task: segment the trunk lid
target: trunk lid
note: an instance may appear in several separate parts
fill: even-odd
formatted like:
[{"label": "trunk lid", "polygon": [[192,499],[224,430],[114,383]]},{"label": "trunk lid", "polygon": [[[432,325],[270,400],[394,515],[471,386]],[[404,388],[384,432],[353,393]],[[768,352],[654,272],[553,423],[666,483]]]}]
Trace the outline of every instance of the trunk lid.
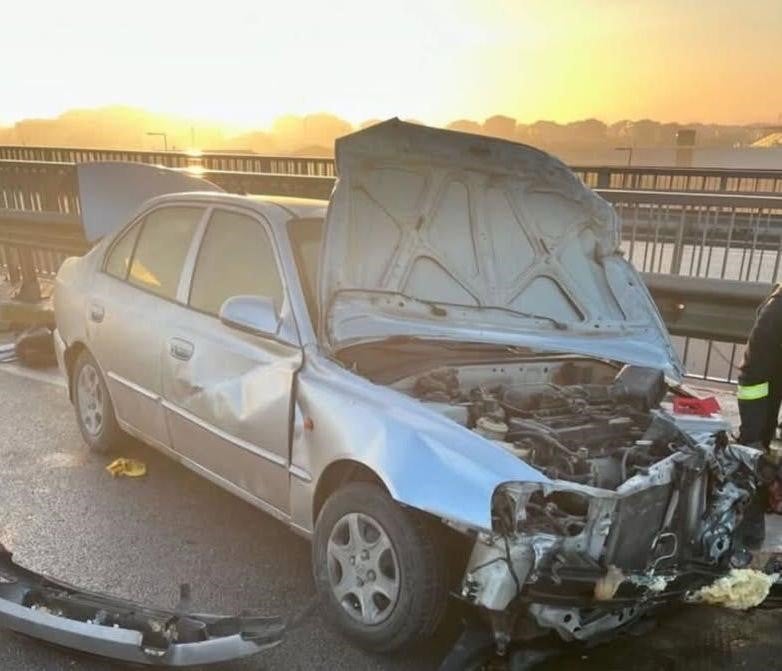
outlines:
[{"label": "trunk lid", "polygon": [[561,162],[538,149],[502,140],[430,128],[393,119],[342,138],[336,144],[338,178],[329,208],[321,269],[321,338],[333,350],[362,342],[398,336],[499,343],[546,351],[572,352],[664,369],[673,379],[681,377],[682,367],[660,315],[638,273],[620,255],[620,221],[610,205],[589,189]]},{"label": "trunk lid", "polygon": [[82,226],[87,241],[93,242],[122,228],[147,200],[157,196],[173,193],[205,191],[224,191],[220,187],[193,174],[160,166],[135,163],[110,161],[102,162],[81,163],[76,165]]}]

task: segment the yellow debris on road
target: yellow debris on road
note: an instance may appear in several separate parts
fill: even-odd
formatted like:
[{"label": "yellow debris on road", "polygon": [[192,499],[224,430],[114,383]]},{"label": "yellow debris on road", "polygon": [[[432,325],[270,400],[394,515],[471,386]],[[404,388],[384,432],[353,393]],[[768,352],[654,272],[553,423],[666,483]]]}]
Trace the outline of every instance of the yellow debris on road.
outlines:
[{"label": "yellow debris on road", "polygon": [[718,579],[710,585],[703,587],[689,596],[686,600],[692,603],[702,603],[721,606],[737,610],[746,610],[760,605],[768,596],[771,586],[778,578],[777,574],[766,574],[758,570],[750,569],[732,569],[728,575]]},{"label": "yellow debris on road", "polygon": [[105,469],[114,477],[140,477],[146,475],[147,470],[146,465],[142,462],[134,459],[126,458],[118,458],[108,465]]}]

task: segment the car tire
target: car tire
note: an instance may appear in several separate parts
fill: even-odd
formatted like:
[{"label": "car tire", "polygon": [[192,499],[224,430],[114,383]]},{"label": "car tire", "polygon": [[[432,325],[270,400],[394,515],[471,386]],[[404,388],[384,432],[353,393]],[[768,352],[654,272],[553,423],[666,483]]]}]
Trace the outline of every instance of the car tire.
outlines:
[{"label": "car tire", "polygon": [[93,356],[84,349],[79,355],[74,366],[71,380],[72,396],[78,424],[84,440],[91,450],[100,453],[107,453],[120,446],[125,435],[117,423],[113,406],[103,374]]},{"label": "car tire", "polygon": [[400,507],[380,486],[363,482],[353,482],[338,490],[327,499],[316,521],[312,553],[315,584],[329,621],[345,635],[363,648],[378,652],[393,652],[432,635],[441,621],[447,605],[447,574],[444,559],[434,540],[435,536],[421,513]]}]

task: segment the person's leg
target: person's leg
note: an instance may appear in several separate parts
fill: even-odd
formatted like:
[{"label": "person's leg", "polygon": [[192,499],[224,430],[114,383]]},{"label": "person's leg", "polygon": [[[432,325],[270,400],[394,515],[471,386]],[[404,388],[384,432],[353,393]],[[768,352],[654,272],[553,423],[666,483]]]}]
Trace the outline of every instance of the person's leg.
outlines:
[{"label": "person's leg", "polygon": [[761,398],[749,398],[743,399],[739,396],[738,403],[741,424],[739,434],[739,442],[745,445],[749,445],[756,446],[762,443],[766,434],[769,403],[768,395]]},{"label": "person's leg", "polygon": [[[769,383],[767,393],[763,398],[740,398],[738,402],[741,417],[740,442],[767,450],[771,440],[775,435],[782,396],[782,385]],[[769,488],[761,485],[745,509],[741,529],[745,546],[751,549],[759,549],[765,537],[765,513],[769,506]]]},{"label": "person's leg", "polygon": [[769,394],[767,398],[768,402],[766,410],[765,424],[761,441],[764,447],[768,450],[771,440],[775,438],[777,428],[779,421],[779,413],[782,402],[782,385],[775,381],[769,382]]}]

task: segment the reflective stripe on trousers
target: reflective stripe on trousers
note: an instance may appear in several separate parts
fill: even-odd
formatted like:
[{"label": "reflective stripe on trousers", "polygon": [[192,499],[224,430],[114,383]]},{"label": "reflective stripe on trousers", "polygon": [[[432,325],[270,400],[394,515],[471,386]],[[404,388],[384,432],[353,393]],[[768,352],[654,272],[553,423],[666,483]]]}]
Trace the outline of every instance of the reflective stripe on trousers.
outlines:
[{"label": "reflective stripe on trousers", "polygon": [[740,384],[737,388],[737,399],[746,401],[759,400],[767,397],[769,393],[769,382],[764,382],[759,384],[744,386]]}]

